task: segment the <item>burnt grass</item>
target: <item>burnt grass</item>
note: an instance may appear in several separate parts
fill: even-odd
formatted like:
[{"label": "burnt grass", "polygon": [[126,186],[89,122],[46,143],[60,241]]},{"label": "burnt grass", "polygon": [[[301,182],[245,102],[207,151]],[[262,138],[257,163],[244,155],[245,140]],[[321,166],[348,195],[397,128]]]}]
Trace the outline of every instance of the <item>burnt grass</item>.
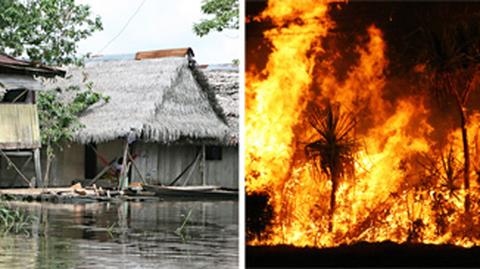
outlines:
[{"label": "burnt grass", "polygon": [[[292,267],[296,268],[301,267],[407,267],[411,266],[418,267],[475,267],[480,268],[480,247],[466,248],[450,245],[431,245],[425,244],[384,242],[372,243],[360,242],[360,243],[329,248],[303,248],[284,245],[272,246],[246,246],[246,264],[248,268],[266,267],[279,268]],[[268,203],[266,194],[247,195],[246,204],[246,240],[260,236],[265,228],[270,224],[272,216],[272,210]]]}]

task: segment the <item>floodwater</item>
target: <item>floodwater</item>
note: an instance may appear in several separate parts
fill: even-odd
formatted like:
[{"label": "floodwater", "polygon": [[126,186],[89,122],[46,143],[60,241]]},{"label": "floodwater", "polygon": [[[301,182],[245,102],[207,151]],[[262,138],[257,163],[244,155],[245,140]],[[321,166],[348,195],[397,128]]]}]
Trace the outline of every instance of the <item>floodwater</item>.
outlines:
[{"label": "floodwater", "polygon": [[156,202],[124,202],[112,203],[66,204],[11,202],[11,206],[24,209],[31,215],[36,217],[31,227],[27,228],[28,235],[0,235],[0,268],[158,268],[238,268],[238,202],[234,201],[211,202],[197,201],[158,201]]}]

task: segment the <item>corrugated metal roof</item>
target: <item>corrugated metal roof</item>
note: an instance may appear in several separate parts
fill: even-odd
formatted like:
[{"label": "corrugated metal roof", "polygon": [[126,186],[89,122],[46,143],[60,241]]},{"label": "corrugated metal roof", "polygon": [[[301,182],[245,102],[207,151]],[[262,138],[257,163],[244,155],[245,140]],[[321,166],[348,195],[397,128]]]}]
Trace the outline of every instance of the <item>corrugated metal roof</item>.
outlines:
[{"label": "corrugated metal roof", "polygon": [[24,65],[28,65],[28,62],[26,61],[16,59],[10,56],[4,54],[0,54],[0,64],[9,64]]},{"label": "corrugated metal roof", "polygon": [[150,59],[156,58],[175,57],[183,57],[188,56],[193,58],[194,54],[193,50],[189,47],[185,48],[181,48],[169,49],[158,50],[146,51],[137,52],[135,56],[135,60]]},{"label": "corrugated metal roof", "polygon": [[62,76],[62,78],[65,74],[65,71],[36,63],[17,59],[6,54],[0,53],[0,67],[4,72],[8,70],[8,73],[26,74],[33,74],[47,77]]}]

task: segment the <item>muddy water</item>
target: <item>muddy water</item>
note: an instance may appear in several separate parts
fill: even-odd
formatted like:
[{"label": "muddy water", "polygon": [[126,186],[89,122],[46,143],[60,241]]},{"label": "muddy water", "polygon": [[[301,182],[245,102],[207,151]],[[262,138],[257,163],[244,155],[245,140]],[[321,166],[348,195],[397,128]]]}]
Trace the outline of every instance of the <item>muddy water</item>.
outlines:
[{"label": "muddy water", "polygon": [[[142,202],[100,203],[75,205],[43,203],[11,203],[12,206],[21,208],[37,218],[27,231],[29,235],[10,235],[0,236],[0,268],[177,268],[238,268],[238,202],[167,202]],[[188,217],[183,229],[179,229]]]}]

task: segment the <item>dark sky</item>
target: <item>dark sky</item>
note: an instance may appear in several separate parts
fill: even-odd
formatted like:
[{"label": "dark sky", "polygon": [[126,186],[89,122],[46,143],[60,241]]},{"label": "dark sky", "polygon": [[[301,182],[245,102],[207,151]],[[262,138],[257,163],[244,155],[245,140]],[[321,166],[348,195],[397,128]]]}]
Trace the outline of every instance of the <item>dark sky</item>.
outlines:
[{"label": "dark sky", "polygon": [[[466,18],[480,22],[480,2],[457,2],[453,3],[437,2],[380,2],[351,1],[347,4],[341,4],[342,10],[332,9],[330,15],[337,25],[334,34],[340,43],[356,45],[355,41],[359,35],[365,34],[368,26],[374,24],[382,30],[388,46],[388,56],[393,64],[392,68],[398,68],[405,67],[425,44],[422,44],[422,30],[428,28],[440,28]],[[247,24],[246,29],[247,66],[255,61],[262,66],[268,53],[268,45],[262,38],[262,31],[272,26],[267,23],[252,22]],[[266,7],[266,1],[247,1],[246,8],[247,17],[259,14]],[[348,52],[351,48],[345,46],[344,50]]]}]

